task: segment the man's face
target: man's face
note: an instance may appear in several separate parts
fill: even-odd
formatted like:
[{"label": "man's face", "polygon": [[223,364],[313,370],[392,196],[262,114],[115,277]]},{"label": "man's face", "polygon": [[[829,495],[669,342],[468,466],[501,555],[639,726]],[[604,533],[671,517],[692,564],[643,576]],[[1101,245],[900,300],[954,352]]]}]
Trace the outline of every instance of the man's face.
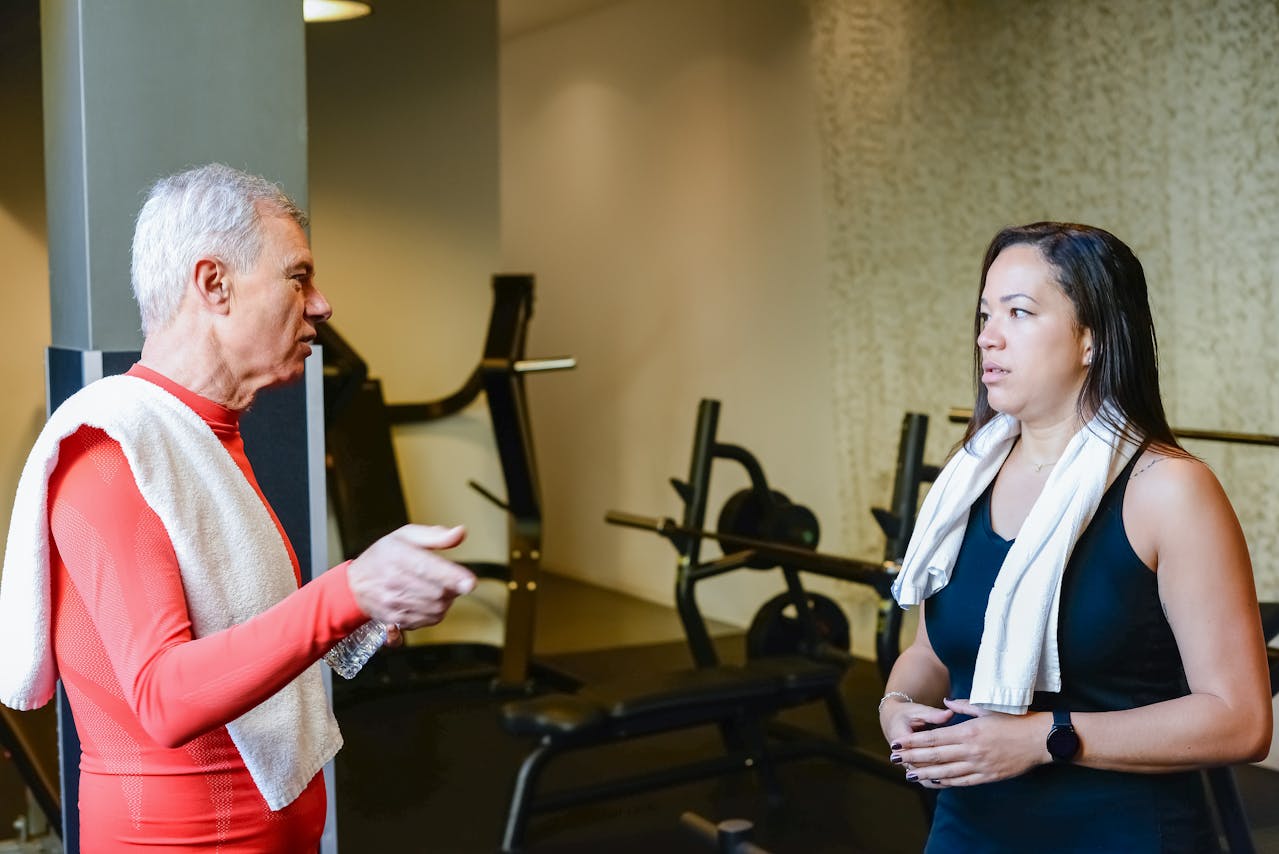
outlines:
[{"label": "man's face", "polygon": [[251,269],[226,275],[230,285],[230,307],[220,339],[226,366],[247,390],[253,391],[299,378],[316,334],[316,326],[331,315],[331,306],[314,284],[314,264],[305,233],[292,218],[263,210],[262,215],[262,247],[256,263]]}]

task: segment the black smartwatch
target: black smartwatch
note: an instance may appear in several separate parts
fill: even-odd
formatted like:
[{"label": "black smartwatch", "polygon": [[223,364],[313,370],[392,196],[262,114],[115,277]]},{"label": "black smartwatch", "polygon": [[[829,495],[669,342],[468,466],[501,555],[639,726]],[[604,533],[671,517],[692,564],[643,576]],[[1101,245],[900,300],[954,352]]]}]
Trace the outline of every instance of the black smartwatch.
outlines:
[{"label": "black smartwatch", "polygon": [[1080,751],[1080,740],[1072,724],[1069,710],[1057,709],[1053,713],[1053,725],[1048,735],[1046,746],[1055,763],[1066,763],[1072,761]]}]

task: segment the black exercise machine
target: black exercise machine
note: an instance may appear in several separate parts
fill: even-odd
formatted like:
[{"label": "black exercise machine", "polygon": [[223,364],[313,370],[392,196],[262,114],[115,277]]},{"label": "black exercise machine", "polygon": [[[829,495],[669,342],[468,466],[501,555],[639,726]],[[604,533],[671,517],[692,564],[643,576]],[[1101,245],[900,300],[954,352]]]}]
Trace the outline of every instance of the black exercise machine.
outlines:
[{"label": "black exercise machine", "polygon": [[752,843],[753,823],[743,819],[729,819],[714,823],[693,812],[684,812],[680,818],[680,825],[699,841],[718,854],[770,854],[766,850]]},{"label": "black exercise machine", "polygon": [[[586,686],[576,694],[554,694],[508,703],[502,709],[502,723],[510,733],[538,739],[517,773],[501,850],[520,850],[530,815],[741,770],[753,770],[772,801],[781,798],[774,767],[778,761],[815,756],[831,757],[905,786],[901,773],[881,757],[856,746],[839,686],[851,661],[846,638],[824,626],[815,595],[804,590],[800,572],[813,572],[874,587],[885,598],[894,574],[880,564],[816,553],[817,531],[813,514],[770,488],[760,463],[746,449],[717,441],[719,402],[705,399],[700,403],[688,481],[671,481],[685,508],[681,523],[614,512],[605,517],[610,523],[652,530],[670,539],[678,554],[675,597],[694,667],[666,673],[630,674],[620,679]],[[789,649],[750,644],[744,665],[722,664],[695,599],[697,582],[743,568],[781,571],[796,633]],[[539,777],[553,757],[572,751],[641,736],[706,725],[719,726],[724,754],[637,776],[624,777],[539,795]],[[704,530],[712,464],[718,458],[740,463],[750,476],[751,488],[729,499],[715,532]],[[835,736],[824,736],[770,720],[780,710],[819,701],[825,703]],[[706,538],[722,543],[724,555],[703,562],[700,548]]]},{"label": "black exercise machine", "polygon": [[0,705],[0,746],[15,767],[51,830],[61,839],[62,831],[61,795],[58,774],[56,705],[51,703],[38,709],[18,712]]},{"label": "black exercise machine", "polygon": [[[508,514],[508,550],[506,562],[466,562],[479,577],[503,580],[508,588],[504,642],[498,650],[483,644],[450,644],[455,651],[480,661],[496,659],[495,687],[506,690],[526,691],[534,664],[532,656],[536,598],[541,558],[540,489],[524,387],[524,374],[573,368],[576,361],[569,357],[533,360],[525,359],[526,334],[533,309],[534,279],[531,275],[495,275],[492,282],[494,298],[484,349],[479,364],[461,388],[446,397],[426,403],[385,404],[380,380],[370,377],[366,362],[329,324],[320,325],[318,341],[323,346],[328,484],[345,557],[352,559],[380,537],[409,522],[391,436],[392,426],[438,420],[462,411],[484,391],[503,472],[507,496],[504,501],[472,480],[470,485]],[[413,653],[412,649],[392,652],[401,656]],[[373,671],[385,663],[373,663]]]}]

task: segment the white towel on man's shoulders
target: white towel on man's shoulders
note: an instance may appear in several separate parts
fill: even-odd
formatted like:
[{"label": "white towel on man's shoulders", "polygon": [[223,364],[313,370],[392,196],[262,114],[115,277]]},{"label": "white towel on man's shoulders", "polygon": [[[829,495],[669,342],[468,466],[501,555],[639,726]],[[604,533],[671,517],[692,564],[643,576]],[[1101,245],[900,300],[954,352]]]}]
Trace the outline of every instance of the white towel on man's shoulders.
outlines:
[{"label": "white towel on man's shoulders", "polygon": [[[141,494],[163,523],[177,555],[194,636],[202,637],[236,625],[266,610],[297,589],[292,564],[280,533],[261,499],[208,425],[177,397],[145,379],[120,375],[99,380],[76,393],[52,414],[29,455],[17,488],[0,589],[0,702],[19,710],[40,707],[52,697],[57,676],[52,646],[48,481],[56,467],[61,441],[85,425],[101,428],[122,447]],[[271,809],[280,810],[294,800],[343,743],[326,697],[318,662],[270,698],[226,726],[251,775]]]},{"label": "white towel on man's shoulders", "polygon": [[[1060,692],[1061,676],[1057,642],[1058,613],[1063,572],[1077,540],[1091,520],[1105,492],[1139,446],[1108,426],[1119,420],[1109,408],[1110,418],[1097,415],[1070,440],[1025,520],[1000,569],[988,601],[969,702],[989,710],[1023,715],[1037,691]],[[894,597],[902,607],[914,606],[947,585],[966,530],[970,508],[995,478],[1021,431],[1020,422],[1002,413],[986,424],[945,466],[924,499],[901,570],[893,586]]]}]

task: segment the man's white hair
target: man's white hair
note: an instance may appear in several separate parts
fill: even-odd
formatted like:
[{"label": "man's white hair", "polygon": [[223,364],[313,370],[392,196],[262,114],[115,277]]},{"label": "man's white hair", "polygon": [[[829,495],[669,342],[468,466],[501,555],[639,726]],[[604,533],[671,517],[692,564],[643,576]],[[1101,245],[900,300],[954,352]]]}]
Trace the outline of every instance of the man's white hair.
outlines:
[{"label": "man's white hair", "polygon": [[197,260],[212,257],[224,263],[233,274],[253,268],[262,246],[261,210],[294,219],[304,229],[308,222],[305,214],[275,183],[219,163],[211,163],[161,179],[151,188],[138,216],[133,239],[131,276],[133,292],[140,309],[144,336],[163,329],[176,315]]}]

